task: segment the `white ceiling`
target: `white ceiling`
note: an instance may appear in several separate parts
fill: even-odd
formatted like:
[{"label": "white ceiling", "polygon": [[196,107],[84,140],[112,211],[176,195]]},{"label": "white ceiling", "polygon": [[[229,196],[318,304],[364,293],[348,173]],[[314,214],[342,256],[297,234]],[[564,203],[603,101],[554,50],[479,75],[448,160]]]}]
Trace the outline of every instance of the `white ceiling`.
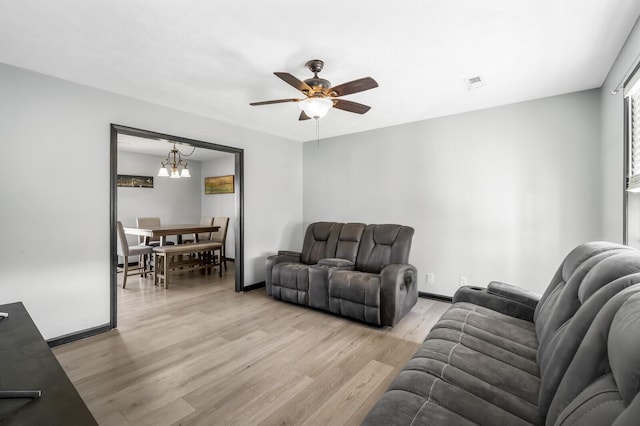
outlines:
[{"label": "white ceiling", "polygon": [[[162,139],[152,139],[123,134],[119,134],[117,141],[118,150],[125,151],[134,152],[162,157],[167,157],[169,153],[174,147],[174,142]],[[176,142],[175,146],[181,154],[184,161],[207,161],[226,156],[234,156],[230,153],[204,148],[194,148],[193,146]]]},{"label": "white ceiling", "polygon": [[[298,122],[299,108],[293,103],[251,107],[249,102],[300,96],[298,92],[272,74],[275,70],[289,72],[302,80],[312,76],[303,66],[308,59],[324,59],[326,68],[320,75],[335,85],[369,75],[378,81],[380,88],[344,97],[373,107],[365,116],[333,109],[320,123],[320,137],[335,136],[542,97],[600,87],[640,12],[640,0],[421,0],[392,1],[374,0],[328,0],[320,1],[286,0],[253,1],[243,0],[109,0],[0,0],[0,61],[8,64],[299,141],[313,140],[317,136],[314,120]],[[487,82],[481,89],[468,90],[463,79],[479,75]]]}]

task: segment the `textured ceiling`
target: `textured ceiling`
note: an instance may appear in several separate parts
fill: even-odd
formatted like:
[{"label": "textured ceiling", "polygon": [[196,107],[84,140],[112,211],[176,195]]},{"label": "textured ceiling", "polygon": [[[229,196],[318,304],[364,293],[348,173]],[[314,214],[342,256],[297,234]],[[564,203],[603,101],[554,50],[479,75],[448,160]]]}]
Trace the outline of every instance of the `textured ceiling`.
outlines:
[{"label": "textured ceiling", "polygon": [[[298,92],[273,75],[274,70],[289,72],[301,79],[312,76],[303,66],[308,59],[324,59],[326,69],[319,75],[337,84],[369,75],[377,80],[379,88],[345,97],[373,107],[365,116],[333,109],[320,122],[320,137],[335,136],[532,99],[600,87],[640,12],[640,0],[486,0],[334,1],[313,2],[297,0],[244,1],[109,0],[0,0],[0,62],[295,140],[306,141],[317,137],[314,119],[299,123],[296,103],[251,107],[250,102],[299,96]],[[463,79],[481,75],[487,85],[469,91]]]}]

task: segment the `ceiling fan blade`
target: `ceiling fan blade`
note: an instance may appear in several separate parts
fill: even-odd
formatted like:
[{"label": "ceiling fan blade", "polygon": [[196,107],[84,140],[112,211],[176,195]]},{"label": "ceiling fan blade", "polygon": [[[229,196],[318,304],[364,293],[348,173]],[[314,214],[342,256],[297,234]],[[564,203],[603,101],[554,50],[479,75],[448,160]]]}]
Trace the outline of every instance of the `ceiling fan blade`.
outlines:
[{"label": "ceiling fan blade", "polygon": [[341,84],[332,88],[328,89],[328,92],[337,97],[348,95],[354,93],[360,92],[378,87],[377,82],[373,78],[369,77],[365,77],[360,79]]},{"label": "ceiling fan blade", "polygon": [[350,112],[361,114],[363,114],[370,110],[371,107],[366,105],[346,100],[342,99],[334,99],[334,108],[341,109]]},{"label": "ceiling fan blade", "polygon": [[290,99],[283,99],[266,101],[249,103],[251,106],[255,106],[272,104],[288,102],[297,102],[301,100],[299,99],[292,98]]},{"label": "ceiling fan blade", "polygon": [[300,115],[299,118],[300,121],[304,120],[308,120],[312,117],[310,117],[303,111],[302,110]]},{"label": "ceiling fan blade", "polygon": [[274,74],[290,85],[302,92],[310,92],[313,90],[308,85],[291,74],[284,72],[274,72]]}]

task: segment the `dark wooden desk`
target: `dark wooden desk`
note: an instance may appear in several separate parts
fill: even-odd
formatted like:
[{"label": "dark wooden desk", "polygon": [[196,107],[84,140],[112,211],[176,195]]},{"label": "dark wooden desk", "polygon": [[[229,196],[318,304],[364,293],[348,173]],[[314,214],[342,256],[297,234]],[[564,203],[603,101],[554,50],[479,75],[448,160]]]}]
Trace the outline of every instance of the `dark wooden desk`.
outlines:
[{"label": "dark wooden desk", "polygon": [[41,390],[41,398],[29,399],[0,399],[0,425],[98,425],[82,399],[39,332],[22,303],[0,305],[0,312],[8,313],[9,317],[0,320],[0,390]]}]

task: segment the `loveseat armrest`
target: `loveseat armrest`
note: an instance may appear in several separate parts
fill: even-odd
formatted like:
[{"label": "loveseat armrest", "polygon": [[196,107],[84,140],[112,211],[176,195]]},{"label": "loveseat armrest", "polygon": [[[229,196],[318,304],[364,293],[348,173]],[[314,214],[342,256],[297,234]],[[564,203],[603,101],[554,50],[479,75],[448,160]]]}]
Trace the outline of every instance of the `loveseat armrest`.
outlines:
[{"label": "loveseat armrest", "polygon": [[380,274],[380,319],[382,325],[393,326],[408,313],[417,302],[418,297],[417,278],[417,270],[413,265],[407,264],[390,264],[383,268]]},{"label": "loveseat armrest", "polygon": [[492,281],[487,288],[468,286],[461,287],[453,296],[453,303],[462,302],[467,302],[482,306],[513,317],[529,321],[533,321],[534,312],[540,297],[540,295],[513,285],[494,281]]},{"label": "loveseat armrest", "polygon": [[277,255],[281,255],[292,256],[300,258],[301,256],[301,252],[296,251],[284,250],[279,250],[277,254]]},{"label": "loveseat armrest", "polygon": [[278,252],[278,254],[267,257],[266,261],[265,276],[265,284],[267,295],[272,296],[272,271],[274,266],[279,263],[286,262],[295,262],[297,263],[301,261],[301,256],[299,252],[287,251],[283,250]]},{"label": "loveseat armrest", "polygon": [[318,261],[318,265],[325,267],[334,268],[341,270],[355,270],[355,263],[349,260],[337,258],[326,258]]},{"label": "loveseat armrest", "polygon": [[352,271],[356,268],[354,262],[345,259],[335,258],[320,259],[316,265],[310,265],[308,272],[309,281],[308,290],[308,305],[314,308],[329,311],[329,282],[332,275],[335,271]]}]

